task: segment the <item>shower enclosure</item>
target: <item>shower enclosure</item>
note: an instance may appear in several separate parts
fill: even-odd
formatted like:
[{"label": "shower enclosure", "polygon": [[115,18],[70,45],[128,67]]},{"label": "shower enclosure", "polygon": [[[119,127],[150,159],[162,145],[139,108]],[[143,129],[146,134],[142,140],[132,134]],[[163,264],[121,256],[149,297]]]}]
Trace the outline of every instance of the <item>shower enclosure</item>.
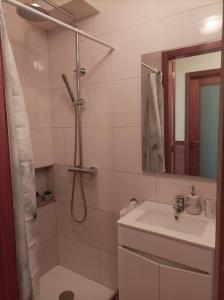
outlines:
[{"label": "shower enclosure", "polygon": [[[17,8],[17,14],[24,19],[31,22],[40,22],[44,20],[51,21],[74,33],[75,41],[74,61],[76,74],[74,83],[68,80],[66,73],[61,73],[65,86],[73,104],[73,117],[75,121],[74,132],[75,136],[74,139],[75,143],[74,152],[74,164],[67,167],[67,173],[72,175],[72,185],[70,203],[70,212],[74,223],[81,223],[85,221],[87,217],[87,209],[84,178],[86,176],[90,178],[96,175],[97,169],[94,167],[89,168],[84,166],[83,156],[82,133],[82,112],[84,104],[81,93],[80,84],[80,76],[84,73],[85,69],[80,67],[79,34],[111,49],[115,48],[102,41],[83,32],[78,29],[78,24],[71,26],[51,17],[48,11],[35,2],[30,5],[23,4],[14,0],[7,0],[7,3],[11,4]],[[41,292],[44,288],[44,282],[52,281],[52,277],[57,278],[58,274],[66,279],[66,287],[59,287],[57,294],[55,299],[68,299],[64,297],[79,294],[81,300],[84,292],[80,290],[80,286],[90,285],[91,290],[96,290],[96,299],[104,299],[103,295],[107,295],[107,299],[113,292],[109,289],[88,279],[69,271],[62,267],[58,266],[41,282]],[[76,187],[77,189],[80,182],[81,202],[83,208],[81,218],[77,217],[75,209],[76,195]],[[27,213],[32,215],[26,221],[36,223],[37,218],[40,223],[39,214],[40,208],[38,211],[38,219],[35,206],[29,212],[29,205],[26,207]],[[35,299],[39,299],[35,290],[31,291],[27,288],[27,292],[20,296],[22,300]],[[57,5],[48,0],[44,1],[56,8],[67,16],[69,16],[73,22],[75,18],[67,11],[62,8],[58,8]],[[48,285],[42,293],[42,300],[46,300],[51,297],[48,293]],[[28,259],[33,268],[37,266],[34,258],[36,256],[33,252],[33,256]],[[49,251],[47,244],[48,240],[40,240],[41,248],[44,243],[45,250]],[[35,241],[36,235],[36,230],[29,232],[31,240]],[[41,176],[42,171],[41,166],[36,171],[37,176]],[[29,286],[24,275],[23,282],[24,288]],[[26,274],[23,269],[22,265],[18,265],[19,272]],[[54,208],[54,204],[47,209],[52,215]],[[51,191],[46,191],[45,198],[52,196]],[[17,254],[17,258],[26,258],[26,253],[23,251],[24,256]],[[70,287],[77,290],[69,292],[69,281],[71,281]],[[25,70],[27,78],[32,75]],[[34,182],[33,177],[29,175],[29,180]],[[9,298],[18,299],[15,294]],[[8,102],[10,97],[7,93],[6,102]],[[33,68],[38,67],[34,61]],[[18,235],[16,245],[18,252]],[[33,244],[30,242],[28,246],[32,248]],[[26,190],[33,191],[31,186]],[[50,266],[51,262],[44,262]],[[29,268],[29,264],[26,263],[26,268]],[[75,96],[73,92],[73,88],[75,91]],[[7,55],[7,51],[3,54]],[[73,68],[72,63],[70,68]],[[37,194],[38,198],[41,195]],[[15,212],[15,203],[14,210]]]}]

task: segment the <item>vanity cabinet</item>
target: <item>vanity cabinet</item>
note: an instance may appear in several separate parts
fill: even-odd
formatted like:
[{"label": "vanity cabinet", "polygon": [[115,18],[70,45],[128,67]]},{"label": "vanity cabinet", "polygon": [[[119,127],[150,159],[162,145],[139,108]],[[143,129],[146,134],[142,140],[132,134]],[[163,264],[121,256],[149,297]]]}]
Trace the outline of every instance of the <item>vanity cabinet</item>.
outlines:
[{"label": "vanity cabinet", "polygon": [[181,300],[212,300],[212,276],[199,271],[193,271],[181,266],[173,266],[168,264],[164,264],[164,260],[156,257],[149,258],[149,254],[147,257],[126,248],[119,246],[118,248],[119,270],[119,288],[120,300]]}]

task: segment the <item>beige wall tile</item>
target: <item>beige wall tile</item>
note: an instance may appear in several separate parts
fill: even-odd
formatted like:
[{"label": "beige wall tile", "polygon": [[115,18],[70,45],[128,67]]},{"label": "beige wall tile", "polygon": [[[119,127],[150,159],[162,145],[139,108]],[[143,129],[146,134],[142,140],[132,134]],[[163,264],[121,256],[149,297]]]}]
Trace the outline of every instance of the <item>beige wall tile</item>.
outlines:
[{"label": "beige wall tile", "polygon": [[141,82],[140,78],[134,78],[132,79],[124,80],[112,82],[96,85],[96,112],[97,126],[102,127],[119,127],[136,126],[140,126],[141,122],[140,118],[141,114],[140,112],[141,106],[141,93],[140,86]]},{"label": "beige wall tile", "polygon": [[38,128],[45,127],[51,127],[52,123],[51,114],[51,106],[50,91],[46,89],[36,89],[36,93],[37,111],[37,126]]},{"label": "beige wall tile", "polygon": [[198,7],[202,7],[213,3],[216,3],[220,0],[191,0],[187,1],[171,0],[158,0],[159,17],[162,17],[179,13],[180,12],[191,10]]},{"label": "beige wall tile", "polygon": [[145,22],[148,20],[155,19],[157,16],[157,1],[141,1],[141,5],[139,5],[139,2],[134,0],[126,1],[117,1],[116,3],[112,0],[108,0],[106,1],[101,1],[101,5],[100,10],[102,13],[95,16],[94,29],[94,34],[99,35],[119,30],[123,28]]},{"label": "beige wall tile", "polygon": [[98,128],[83,128],[83,152],[85,164],[88,166],[94,166],[101,169],[112,169],[112,129],[110,128],[102,128],[96,127]]},{"label": "beige wall tile", "polygon": [[49,128],[38,129],[40,128],[36,129],[32,129],[31,131],[32,147],[33,145],[34,161],[35,167],[42,167],[48,165],[52,165],[53,163],[53,159],[52,140],[52,136],[51,129]]},{"label": "beige wall tile", "polygon": [[75,123],[75,114],[74,107],[69,96],[66,89],[62,89],[51,90],[51,94],[52,114],[52,127],[74,127]]},{"label": "beige wall tile", "polygon": [[65,141],[64,128],[52,128],[53,149],[54,159],[54,164],[58,164],[62,165],[65,164]]},{"label": "beige wall tile", "polygon": [[100,271],[99,270],[100,266],[99,257],[99,250],[69,239],[58,236],[59,250],[59,263],[64,266],[69,268],[89,278],[94,280],[99,281],[99,275]]},{"label": "beige wall tile", "polygon": [[181,17],[181,45],[185,45],[192,44],[201,43],[214,40],[221,39],[222,33],[221,27],[217,32],[216,32],[208,34],[204,34],[200,32],[201,27],[203,26],[203,22],[208,18],[212,16],[220,16],[221,19],[222,17],[222,4],[221,2],[218,4],[216,4],[203,7],[190,11],[184,13]]},{"label": "beige wall tile", "polygon": [[124,127],[120,128],[113,128],[113,169],[116,170],[138,173],[142,173],[141,156],[141,127]]},{"label": "beige wall tile", "polygon": [[31,87],[23,87],[23,93],[27,111],[29,123],[30,128],[37,128],[38,121],[37,108],[36,93],[36,89]]},{"label": "beige wall tile", "polygon": [[48,271],[54,267],[58,264],[58,249],[57,240],[57,236],[54,236],[54,237],[48,240],[44,243],[45,250],[46,266],[46,271]]},{"label": "beige wall tile", "polygon": [[109,287],[114,290],[117,290],[118,286],[118,265],[117,256],[110,253],[104,251],[100,251],[100,282],[106,286]]}]

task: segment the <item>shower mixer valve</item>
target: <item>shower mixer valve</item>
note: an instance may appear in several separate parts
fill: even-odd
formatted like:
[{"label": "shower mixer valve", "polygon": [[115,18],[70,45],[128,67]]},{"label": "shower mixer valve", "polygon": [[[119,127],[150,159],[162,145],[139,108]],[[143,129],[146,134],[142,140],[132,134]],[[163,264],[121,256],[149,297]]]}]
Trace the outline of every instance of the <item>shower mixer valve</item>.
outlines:
[{"label": "shower mixer valve", "polygon": [[84,104],[84,99],[80,97],[81,98],[76,98],[74,102],[73,102],[75,106],[78,105],[84,105],[85,103]]}]

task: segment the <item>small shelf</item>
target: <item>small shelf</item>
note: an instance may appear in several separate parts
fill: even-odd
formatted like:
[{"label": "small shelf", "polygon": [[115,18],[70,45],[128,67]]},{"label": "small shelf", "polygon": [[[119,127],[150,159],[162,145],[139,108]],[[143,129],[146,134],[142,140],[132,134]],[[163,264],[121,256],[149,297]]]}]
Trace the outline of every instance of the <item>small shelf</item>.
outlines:
[{"label": "small shelf", "polygon": [[53,199],[49,201],[40,200],[42,201],[37,201],[37,208],[42,207],[49,204],[56,202],[56,201],[57,200]]}]

